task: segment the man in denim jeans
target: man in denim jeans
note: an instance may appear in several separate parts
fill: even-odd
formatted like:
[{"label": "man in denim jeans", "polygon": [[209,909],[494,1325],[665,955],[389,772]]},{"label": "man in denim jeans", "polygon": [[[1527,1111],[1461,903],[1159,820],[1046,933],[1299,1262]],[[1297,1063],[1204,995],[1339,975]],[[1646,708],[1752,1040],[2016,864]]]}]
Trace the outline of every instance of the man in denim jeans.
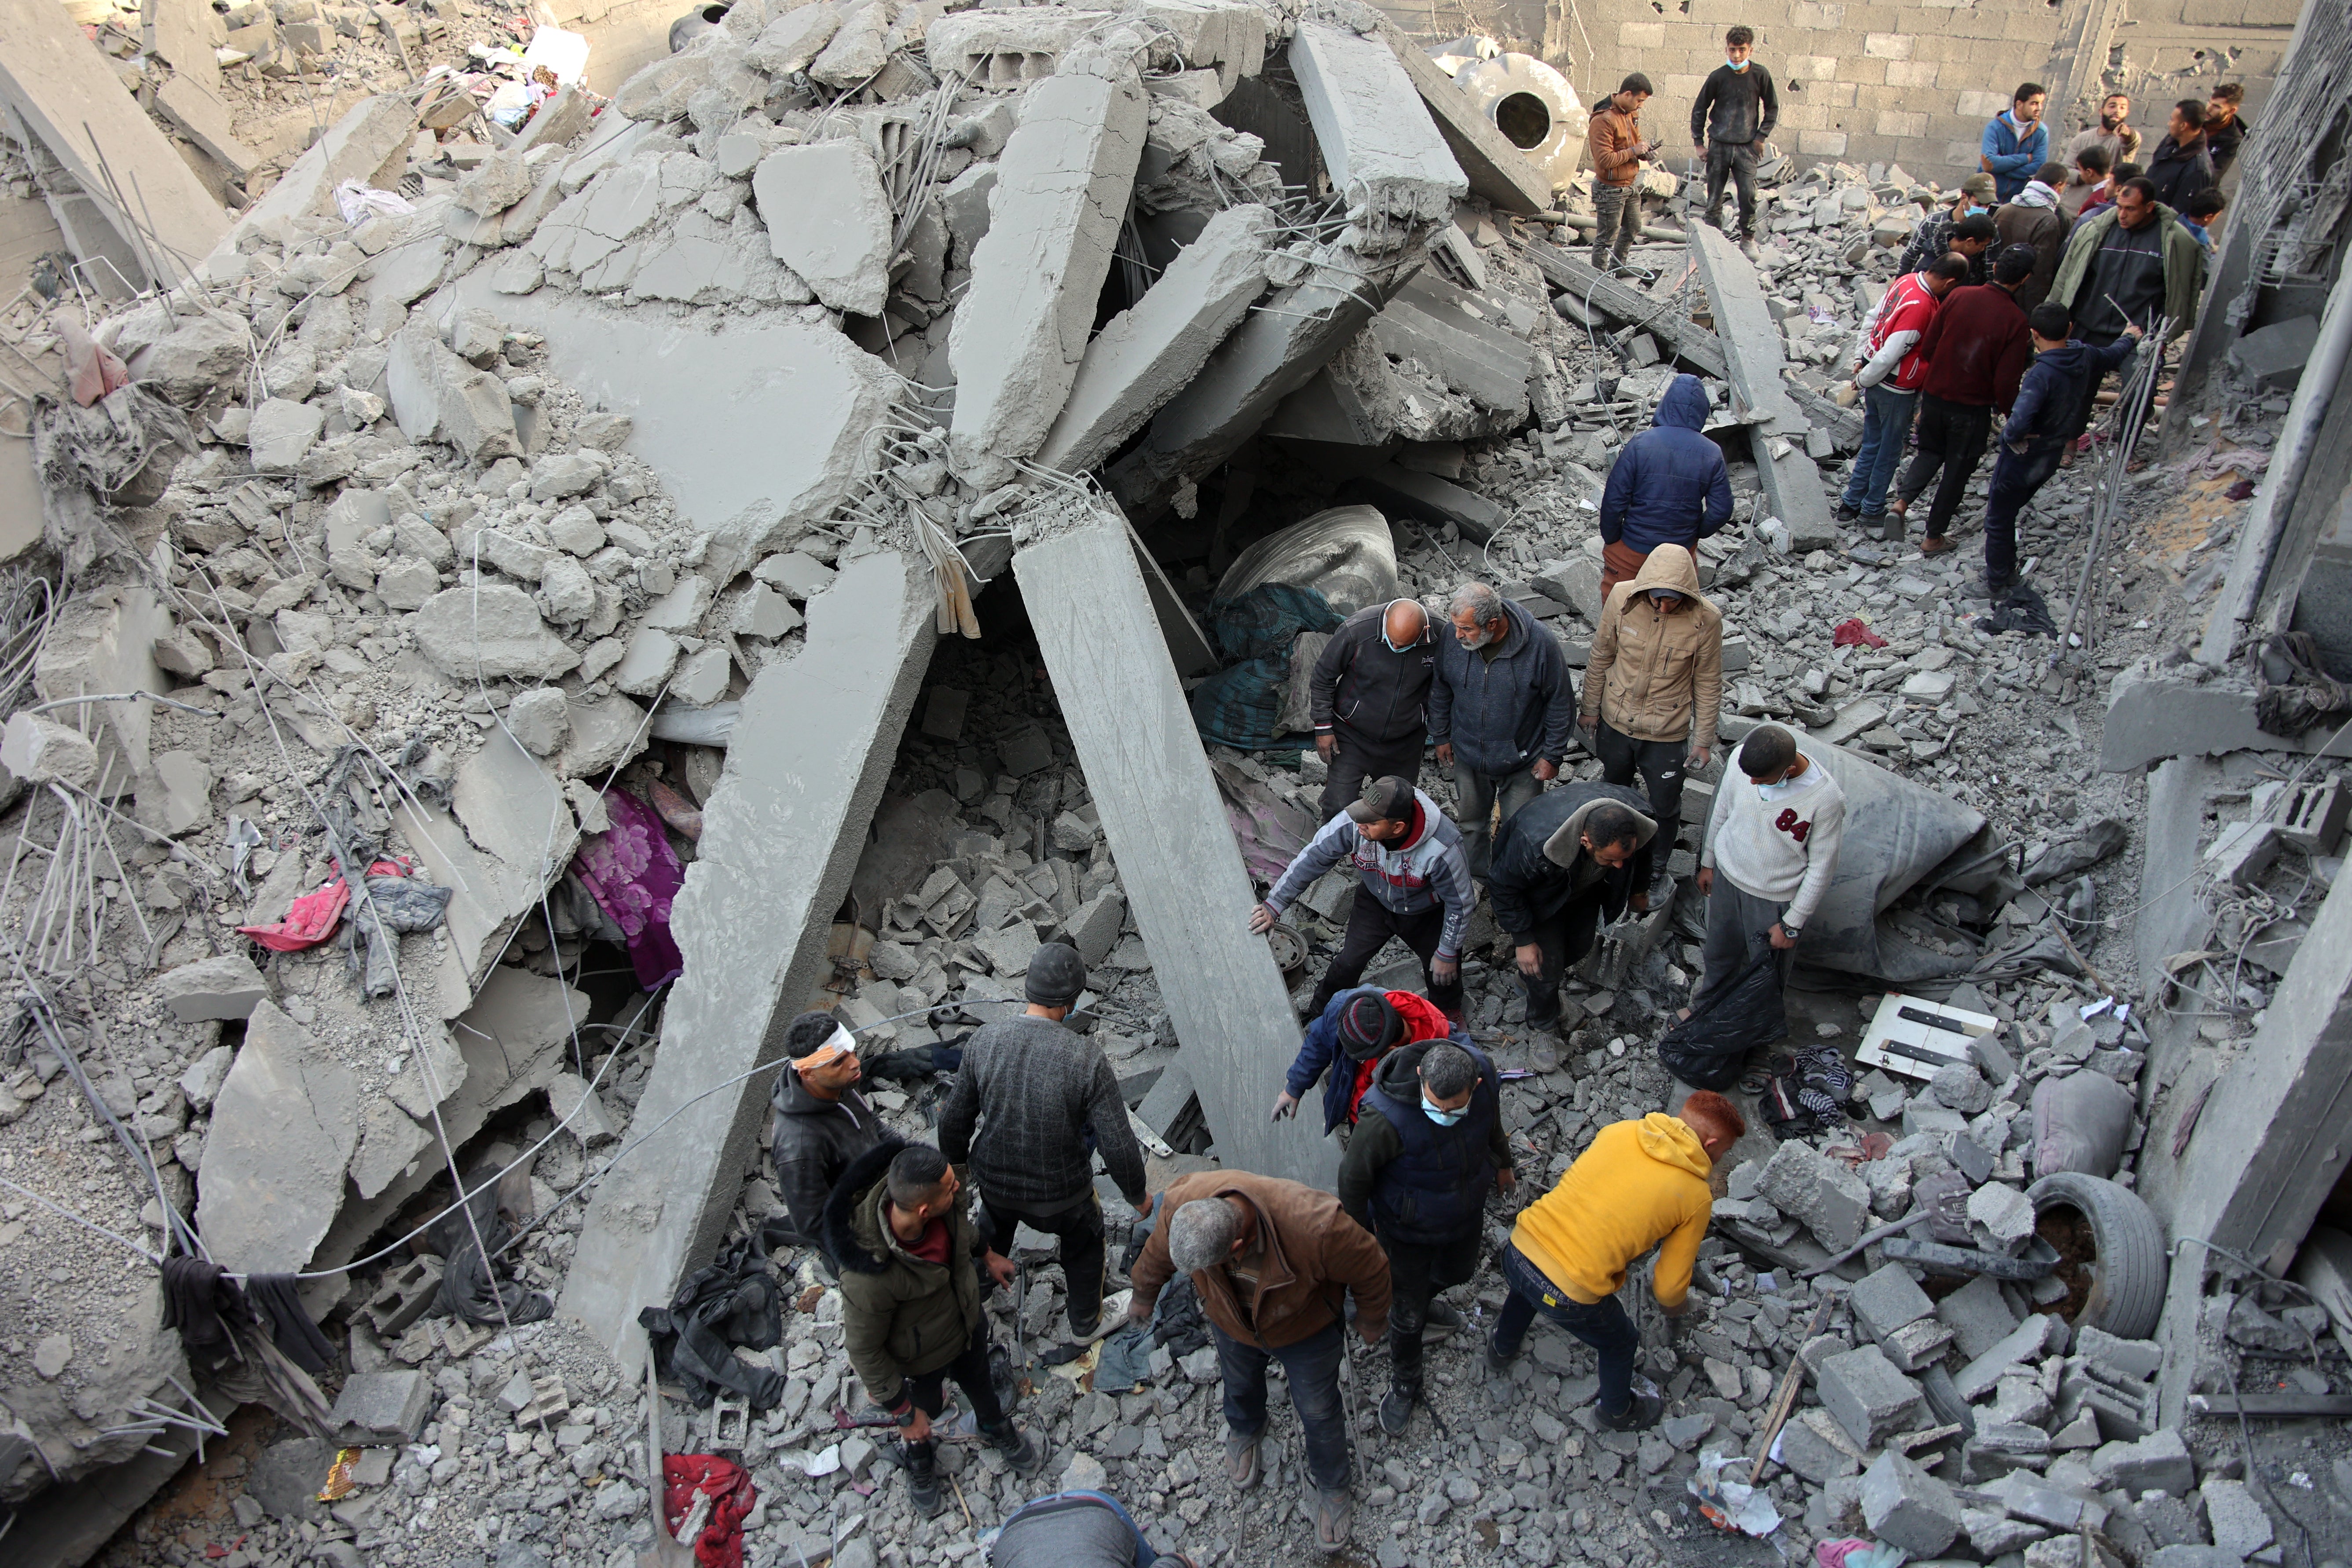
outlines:
[{"label": "man in denim jeans", "polygon": [[1838,522],[1860,521],[1866,529],[1884,528],[1888,490],[1901,461],[1916,410],[1918,388],[1927,373],[1927,360],[1918,348],[1944,300],[1967,276],[1969,264],[1958,253],[1947,253],[1916,273],[1900,276],[1890,284],[1857,342],[1853,365],[1855,385],[1862,390],[1864,411],[1864,435],[1848,483],[1832,515]]},{"label": "man in denim jeans", "polygon": [[1594,1349],[1598,1355],[1598,1414],[1602,1425],[1620,1433],[1649,1428],[1664,1412],[1656,1394],[1634,1394],[1632,1381],[1639,1334],[1617,1296],[1630,1265],[1658,1245],[1652,1290],[1663,1311],[1675,1323],[1686,1313],[1692,1268],[1711,1214],[1710,1174],[1714,1164],[1746,1131],[1746,1123],[1735,1107],[1718,1092],[1698,1091],[1685,1100],[1679,1118],[1661,1112],[1604,1127],[1551,1192],[1522,1212],[1499,1258],[1508,1291],[1486,1350],[1490,1373],[1506,1376],[1535,1317],[1540,1314]]}]

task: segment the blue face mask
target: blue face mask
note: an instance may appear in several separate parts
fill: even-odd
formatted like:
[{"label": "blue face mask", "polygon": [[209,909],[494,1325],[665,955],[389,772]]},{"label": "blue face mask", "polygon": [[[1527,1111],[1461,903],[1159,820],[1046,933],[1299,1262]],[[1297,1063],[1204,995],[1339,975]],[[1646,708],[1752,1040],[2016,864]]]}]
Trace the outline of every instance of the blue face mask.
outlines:
[{"label": "blue face mask", "polygon": [[1781,798],[1792,792],[1800,781],[1797,776],[1792,776],[1775,783],[1757,786],[1759,798],[1767,803]]},{"label": "blue face mask", "polygon": [[1727,58],[1727,67],[1736,72],[1744,72],[1748,68],[1748,62],[1745,60],[1733,60]]},{"label": "blue face mask", "polygon": [[1452,1127],[1457,1125],[1467,1116],[1468,1105],[1451,1110],[1443,1109],[1430,1102],[1424,1092],[1422,1108],[1425,1114],[1433,1122],[1444,1127]]}]

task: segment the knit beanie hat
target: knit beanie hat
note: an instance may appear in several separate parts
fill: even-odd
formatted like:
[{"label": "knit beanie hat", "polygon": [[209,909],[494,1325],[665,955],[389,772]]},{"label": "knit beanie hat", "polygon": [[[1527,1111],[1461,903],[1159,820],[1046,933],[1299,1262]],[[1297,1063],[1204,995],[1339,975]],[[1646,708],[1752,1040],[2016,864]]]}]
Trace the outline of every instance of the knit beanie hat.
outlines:
[{"label": "knit beanie hat", "polygon": [[1075,1002],[1087,984],[1084,960],[1075,948],[1062,942],[1049,942],[1038,948],[1030,959],[1024,980],[1024,995],[1030,1004],[1045,1006],[1066,1006]]},{"label": "knit beanie hat", "polygon": [[1344,1006],[1338,1021],[1338,1035],[1342,1050],[1352,1058],[1361,1059],[1378,1053],[1393,1042],[1402,1032],[1402,1022],[1394,1006],[1381,994],[1375,993],[1353,997]]}]

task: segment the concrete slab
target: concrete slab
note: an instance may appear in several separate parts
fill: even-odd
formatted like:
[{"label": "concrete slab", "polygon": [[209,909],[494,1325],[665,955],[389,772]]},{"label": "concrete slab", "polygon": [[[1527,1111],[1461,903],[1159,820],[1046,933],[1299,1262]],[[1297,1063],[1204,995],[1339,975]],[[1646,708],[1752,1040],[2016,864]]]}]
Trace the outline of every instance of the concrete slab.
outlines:
[{"label": "concrete slab", "polygon": [[543,765],[501,731],[493,731],[484,747],[460,764],[455,792],[455,814],[411,800],[402,803],[394,818],[436,883],[457,889],[448,909],[446,955],[453,973],[442,987],[445,1017],[462,1012],[524,914],[538,906],[544,889],[569,862],[579,843],[579,828],[559,784]]},{"label": "concrete slab", "polygon": [[2102,735],[2100,767],[2106,772],[2132,772],[2160,759],[2177,756],[2217,756],[2242,750],[2352,757],[2352,733],[2324,723],[2298,737],[2281,737],[2262,731],[2256,726],[2253,692],[2241,680],[2220,679],[2201,685],[2166,679],[2144,671],[2126,670],[2112,685]]},{"label": "concrete slab", "polygon": [[1734,413],[1748,419],[1764,507],[1788,525],[1792,538],[1808,549],[1836,539],[1830,500],[1818,469],[1803,445],[1811,422],[1789,395],[1781,377],[1783,336],[1769,313],[1753,265],[1722,232],[1700,223],[1689,230],[1690,248],[1707,294],[1732,392]]},{"label": "concrete slab", "polygon": [[400,170],[390,167],[396,159],[403,162],[417,124],[415,109],[404,96],[383,93],[362,100],[334,124],[320,141],[299,156],[278,181],[238,218],[233,234],[237,237],[255,232],[276,236],[289,219],[334,214],[333,190],[345,178],[381,187],[386,169],[395,179]]},{"label": "concrete slab", "polygon": [[1468,194],[1469,184],[1432,118],[1414,110],[1419,93],[1398,54],[1382,39],[1322,22],[1301,22],[1287,55],[1334,189],[1346,194],[1350,227],[1346,237],[1359,249],[1377,255],[1409,242],[1423,226],[1451,221],[1454,198]]},{"label": "concrete slab", "polygon": [[162,275],[147,281],[170,288],[214,247],[229,227],[226,213],[123,87],[108,58],[91,45],[64,8],[47,0],[0,0],[0,101],[5,101],[74,177],[121,237],[128,242],[137,228],[148,227],[166,256],[155,259]]},{"label": "concrete slab", "polygon": [[262,1000],[250,1015],[244,1043],[214,1106],[195,1220],[212,1257],[225,1268],[255,1273],[302,1270],[334,1220],[341,1197],[344,1170],[358,1142],[361,1095],[356,1078],[275,1004]]},{"label": "concrete slab", "polygon": [[1326,1185],[1336,1174],[1338,1148],[1298,1121],[1269,1122],[1263,1110],[1276,1095],[1300,1031],[1266,942],[1245,930],[1255,896],[1173,667],[1156,635],[1148,595],[1121,519],[1113,511],[1072,499],[1051,501],[1016,520],[1013,565],[1112,853],[1119,864],[1135,921],[1150,953],[1220,1157],[1225,1165]]},{"label": "concrete slab", "polygon": [[805,645],[796,656],[763,668],[744,698],[719,785],[704,805],[705,829],[673,910],[673,930],[686,965],[667,1001],[661,1047],[633,1124],[667,1130],[615,1170],[593,1200],[560,1305],[625,1363],[634,1364],[645,1343],[635,1316],[644,1304],[668,1300],[681,1278],[710,1255],[736,1198],[770,1085],[756,1079],[706,1091],[781,1054],[781,1033],[824,973],[830,921],[846,889],[934,643],[935,594],[923,561],[887,549],[847,564],[831,589],[811,602]]},{"label": "concrete slab", "polygon": [[1505,211],[1532,214],[1552,206],[1551,179],[1495,127],[1479,106],[1421,47],[1411,40],[1391,22],[1383,18],[1377,34],[1389,46],[1420,98],[1472,190]]},{"label": "concrete slab", "polygon": [[955,312],[948,346],[958,388],[950,443],[950,462],[967,481],[985,489],[1012,477],[1011,461],[1035,454],[1067,399],[1087,344],[1147,133],[1149,105],[1130,48],[1107,45],[1073,50],[1054,77],[1032,89],[998,164],[989,230],[973,249],[971,285]]},{"label": "concrete slab", "polygon": [[1375,493],[1397,517],[1410,517],[1435,524],[1453,522],[1463,536],[1481,544],[1493,537],[1507,520],[1507,513],[1493,501],[1438,477],[1388,463],[1368,471],[1358,482]]},{"label": "concrete slab", "polygon": [[1066,402],[1035,455],[1040,465],[1073,473],[1092,468],[1116,449],[1191,380],[1218,344],[1235,328],[1265,286],[1265,258],[1275,220],[1270,208],[1245,205],[1218,213],[1134,306],[1113,318],[1086,348]]},{"label": "concrete slab", "polygon": [[231,132],[229,109],[216,89],[208,90],[189,74],[175,74],[154,90],[155,108],[189,140],[241,183],[261,162],[261,155],[236,139]]},{"label": "concrete slab", "polygon": [[879,315],[887,294],[893,215],[871,152],[859,141],[838,139],[779,149],[761,160],[753,177],[753,189],[773,256],[793,270],[828,308],[867,316]]}]

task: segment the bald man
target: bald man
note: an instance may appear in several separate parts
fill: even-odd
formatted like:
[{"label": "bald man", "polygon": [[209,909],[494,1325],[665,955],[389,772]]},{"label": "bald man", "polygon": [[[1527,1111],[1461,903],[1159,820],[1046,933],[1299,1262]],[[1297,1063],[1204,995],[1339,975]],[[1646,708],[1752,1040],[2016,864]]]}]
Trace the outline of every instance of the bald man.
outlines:
[{"label": "bald man", "polygon": [[1331,637],[1315,664],[1310,681],[1310,709],[1318,752],[1329,770],[1319,805],[1327,821],[1356,800],[1367,777],[1418,778],[1426,742],[1428,695],[1434,674],[1436,644],[1428,613],[1415,599],[1400,598],[1351,614]]}]

